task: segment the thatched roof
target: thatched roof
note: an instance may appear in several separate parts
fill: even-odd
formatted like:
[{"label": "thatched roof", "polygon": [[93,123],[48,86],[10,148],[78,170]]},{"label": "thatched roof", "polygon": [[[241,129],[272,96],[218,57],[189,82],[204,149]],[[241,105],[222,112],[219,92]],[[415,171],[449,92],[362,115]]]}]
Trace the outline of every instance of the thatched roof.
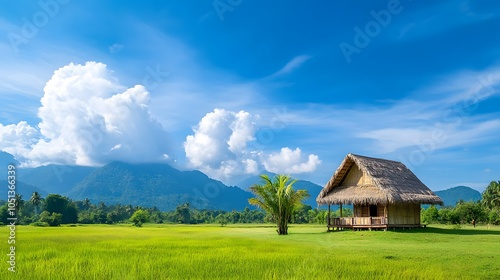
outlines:
[{"label": "thatched roof", "polygon": [[[316,200],[319,205],[330,204],[386,204],[407,203],[430,204],[443,204],[442,200],[436,195],[415,176],[405,165],[400,162],[382,159],[366,157],[352,154],[348,154],[335,172],[333,176],[321,191]],[[357,165],[359,169],[371,177],[372,184],[365,185],[345,186],[341,186],[342,182],[350,171],[353,165]]]}]

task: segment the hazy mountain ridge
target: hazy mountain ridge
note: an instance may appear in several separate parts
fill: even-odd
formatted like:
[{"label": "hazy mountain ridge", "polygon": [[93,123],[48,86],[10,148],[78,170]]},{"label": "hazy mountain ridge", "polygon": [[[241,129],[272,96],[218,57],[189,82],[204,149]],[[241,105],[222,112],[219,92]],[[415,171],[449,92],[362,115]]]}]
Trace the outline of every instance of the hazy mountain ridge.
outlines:
[{"label": "hazy mountain ridge", "polygon": [[455,206],[457,202],[461,200],[466,201],[477,201],[482,199],[482,196],[480,192],[469,187],[465,186],[459,186],[444,190],[436,191],[435,190],[435,194],[439,196],[443,201],[445,206]]},{"label": "hazy mountain ridge", "polygon": [[[113,162],[101,167],[92,167],[53,165],[42,166],[35,168],[16,168],[17,191],[27,200],[35,190],[44,196],[50,193],[56,193],[68,196],[73,199],[80,200],[88,198],[94,203],[102,201],[108,204],[128,204],[146,206],[155,206],[163,210],[170,210],[183,203],[188,202],[196,208],[231,210],[240,210],[249,205],[247,199],[253,196],[248,190],[251,185],[261,183],[262,179],[258,176],[252,176],[239,183],[237,187],[229,187],[219,181],[210,178],[205,174],[199,171],[181,171],[166,164],[153,163],[147,164],[132,164],[120,162]],[[481,193],[464,185],[445,190],[435,191],[436,195],[440,196],[446,206],[454,206],[459,200],[470,201],[476,201],[481,199]],[[311,196],[304,202],[314,208],[318,206],[315,200],[322,187],[309,181],[299,180],[294,185],[296,189],[306,189]],[[19,164],[12,155],[0,151],[0,164],[5,167],[9,164]],[[275,173],[265,172],[269,177],[275,177]],[[6,180],[0,180],[0,184],[7,185]]]},{"label": "hazy mountain ridge", "polygon": [[180,204],[188,202],[197,208],[232,210],[241,210],[248,206],[247,201],[251,194],[240,189],[232,187],[228,187],[198,171],[180,171],[166,164],[131,164],[120,162],[113,162],[96,170],[75,186],[67,195],[72,198],[77,199],[89,198],[93,201],[103,201],[109,204],[119,203],[146,206],[155,206],[163,210],[171,210]]},{"label": "hazy mountain ridge", "polygon": [[76,166],[56,165],[49,165],[45,166],[41,166],[36,168],[18,168],[18,176],[19,180],[38,187],[50,193],[66,194],[74,186],[80,182],[92,172],[98,168],[94,167]]},{"label": "hazy mountain ridge", "polygon": [[[15,191],[17,195],[18,194],[22,195],[23,200],[29,200],[33,192],[37,192],[43,196],[47,196],[48,192],[35,186],[16,180],[16,187]],[[0,200],[7,200],[8,194],[8,187],[7,189],[8,184],[7,180],[0,180],[0,186],[2,186],[4,191],[5,192],[1,195]]]}]

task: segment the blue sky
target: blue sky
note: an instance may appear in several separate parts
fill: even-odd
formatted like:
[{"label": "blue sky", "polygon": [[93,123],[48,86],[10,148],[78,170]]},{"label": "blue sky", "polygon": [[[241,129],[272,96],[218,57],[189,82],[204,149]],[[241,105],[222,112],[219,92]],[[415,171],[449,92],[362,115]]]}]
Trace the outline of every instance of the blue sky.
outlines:
[{"label": "blue sky", "polygon": [[490,181],[499,179],[500,89],[500,4],[495,1],[317,1],[307,4],[302,1],[251,1],[244,0],[196,1],[93,1],[43,0],[4,3],[0,13],[0,149],[13,154],[27,166],[53,163],[91,165],[101,165],[113,160],[135,161],[164,161],[183,169],[199,169],[230,184],[263,170],[288,173],[324,185],[348,152],[402,161],[431,189],[436,190],[464,184],[482,191]]}]

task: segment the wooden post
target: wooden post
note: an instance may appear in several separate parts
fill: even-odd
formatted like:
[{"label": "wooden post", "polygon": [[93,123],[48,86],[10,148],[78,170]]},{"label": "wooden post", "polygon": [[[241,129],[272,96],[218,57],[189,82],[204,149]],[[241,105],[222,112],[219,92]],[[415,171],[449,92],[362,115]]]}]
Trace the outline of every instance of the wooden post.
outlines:
[{"label": "wooden post", "polygon": [[328,204],[328,222],[327,220],[328,227],[330,224],[330,211],[331,213],[330,208],[330,204]]},{"label": "wooden post", "polygon": [[341,219],[343,215],[342,212],[342,205],[340,202],[340,217]]},{"label": "wooden post", "polygon": [[386,224],[388,222],[387,219],[387,205],[388,204],[384,205],[384,217]]}]

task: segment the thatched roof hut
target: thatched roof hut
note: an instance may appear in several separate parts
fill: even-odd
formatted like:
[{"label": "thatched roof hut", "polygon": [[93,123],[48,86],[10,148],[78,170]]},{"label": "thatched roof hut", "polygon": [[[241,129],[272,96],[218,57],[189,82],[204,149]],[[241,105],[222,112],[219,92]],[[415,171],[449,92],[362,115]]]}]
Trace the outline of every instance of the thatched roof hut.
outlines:
[{"label": "thatched roof hut", "polygon": [[[442,200],[436,195],[415,176],[405,165],[400,162],[376,158],[367,157],[353,154],[348,154],[344,159],[340,166],[335,172],[333,176],[322,190],[317,198],[317,203],[321,205],[328,204],[392,204],[409,202],[423,204],[443,204]],[[340,186],[343,180],[354,165],[355,165],[372,180],[360,185]]]},{"label": "thatched roof hut", "polygon": [[[351,154],[348,154],[344,159],[332,177],[321,191],[316,200],[319,205],[331,204],[342,205],[350,204],[354,205],[354,215],[362,217],[379,217],[385,221],[385,225],[402,223],[415,225],[420,223],[420,204],[443,204],[442,200],[418,179],[405,165],[400,162]],[[393,211],[392,218],[389,212]]]}]

